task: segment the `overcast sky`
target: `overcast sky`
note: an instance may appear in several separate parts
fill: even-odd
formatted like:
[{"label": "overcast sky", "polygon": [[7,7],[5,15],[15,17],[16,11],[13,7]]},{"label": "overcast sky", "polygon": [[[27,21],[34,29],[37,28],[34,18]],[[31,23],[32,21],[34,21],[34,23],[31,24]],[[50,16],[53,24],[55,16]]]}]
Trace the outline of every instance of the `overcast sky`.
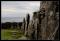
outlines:
[{"label": "overcast sky", "polygon": [[30,16],[34,15],[32,13],[35,11],[39,10],[40,5],[40,1],[1,1],[1,17],[25,17],[27,13],[28,14],[29,12]]}]

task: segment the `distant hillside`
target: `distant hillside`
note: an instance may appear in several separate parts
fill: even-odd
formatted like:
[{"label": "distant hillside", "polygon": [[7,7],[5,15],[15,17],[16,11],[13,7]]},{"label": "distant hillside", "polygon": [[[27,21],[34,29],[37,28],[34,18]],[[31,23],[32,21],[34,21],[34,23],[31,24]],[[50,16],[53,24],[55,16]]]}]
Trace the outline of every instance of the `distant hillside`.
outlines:
[{"label": "distant hillside", "polygon": [[2,18],[1,19],[2,24],[3,23],[8,22],[22,22],[23,20],[23,18],[21,17],[4,17]]}]

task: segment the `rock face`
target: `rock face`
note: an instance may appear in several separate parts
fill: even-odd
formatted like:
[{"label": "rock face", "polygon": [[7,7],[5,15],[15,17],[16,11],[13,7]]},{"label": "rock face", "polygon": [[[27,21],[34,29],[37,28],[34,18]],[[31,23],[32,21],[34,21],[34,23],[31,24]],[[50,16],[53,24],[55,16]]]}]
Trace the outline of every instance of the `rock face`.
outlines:
[{"label": "rock face", "polygon": [[[41,1],[40,5],[41,3],[40,8],[41,9],[37,12],[34,12],[33,15],[32,19],[33,20],[29,21],[30,19],[31,18],[27,17],[25,27],[25,35],[27,35],[30,39],[37,40],[54,40],[55,38],[55,37],[57,30],[60,31],[58,30],[59,24],[59,1]],[[58,31],[58,33],[59,33],[59,32]]]},{"label": "rock face", "polygon": [[[54,40],[55,34],[58,29],[59,24],[58,23],[59,21],[58,21],[59,19],[58,19],[59,17],[58,16],[57,13],[59,13],[58,7],[59,8],[59,2],[58,1],[45,1],[41,3],[42,5],[41,5],[42,7],[41,8],[45,8],[45,16],[46,18],[45,18],[42,20],[41,27],[42,28],[42,40],[46,40],[47,39],[47,40]],[[44,26],[44,25],[46,25]],[[43,4],[42,3],[43,3]],[[46,7],[47,6],[47,7]],[[56,10],[57,10],[57,11]],[[58,17],[58,18],[57,17]]]}]

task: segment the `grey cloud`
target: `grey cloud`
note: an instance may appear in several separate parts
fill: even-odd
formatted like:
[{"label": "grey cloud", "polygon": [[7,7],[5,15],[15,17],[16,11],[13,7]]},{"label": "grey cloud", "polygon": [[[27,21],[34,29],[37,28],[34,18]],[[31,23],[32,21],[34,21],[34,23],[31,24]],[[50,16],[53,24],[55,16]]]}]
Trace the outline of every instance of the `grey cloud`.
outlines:
[{"label": "grey cloud", "polygon": [[[39,7],[37,5],[31,6],[30,2],[31,3],[34,4],[32,3],[37,3],[39,2],[34,2],[30,1],[32,2],[26,1],[3,1],[1,2],[2,8],[7,8],[5,9],[10,8],[15,8],[16,10],[16,12],[4,12],[2,13],[2,17],[4,17],[8,16],[9,17],[10,16],[14,17],[12,16],[26,16],[26,14],[31,12],[32,13],[32,11],[35,11],[36,9],[36,12]],[[11,15],[9,15],[9,14],[10,14]],[[31,15],[31,14],[30,14],[30,15]]]}]

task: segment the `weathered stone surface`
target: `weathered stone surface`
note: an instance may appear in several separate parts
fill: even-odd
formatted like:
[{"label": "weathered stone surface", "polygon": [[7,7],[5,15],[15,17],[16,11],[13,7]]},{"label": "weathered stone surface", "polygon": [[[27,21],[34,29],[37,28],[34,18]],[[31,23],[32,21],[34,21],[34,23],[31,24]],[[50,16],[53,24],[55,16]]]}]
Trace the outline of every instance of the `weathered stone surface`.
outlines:
[{"label": "weathered stone surface", "polygon": [[27,35],[30,39],[37,40],[54,40],[54,38],[58,29],[59,25],[59,9],[58,11],[59,6],[59,2],[57,1],[41,1],[40,5],[41,3],[40,7],[40,11],[36,12],[33,13],[33,16],[31,21],[28,20],[30,20],[28,16],[26,22],[25,27],[25,35]]},{"label": "weathered stone surface", "polygon": [[[59,8],[56,8],[57,7],[58,1],[46,1],[41,3],[41,8],[45,8],[46,13],[45,14],[47,15],[45,17],[46,17],[46,19],[44,18],[42,21],[42,24],[41,27],[42,29],[44,29],[42,30],[42,40],[48,40],[48,38],[50,38],[50,40],[54,40],[53,34],[55,32],[55,29],[57,29],[58,27],[56,27],[57,26],[56,23],[59,23],[56,21],[58,19],[56,18],[56,11],[55,10]],[[44,22],[46,22],[45,24]],[[50,35],[51,37],[49,37]],[[42,4],[42,3],[44,3]],[[44,20],[45,19],[45,21]],[[44,26],[44,25],[46,25]],[[43,31],[43,30],[45,30]],[[56,30],[56,31],[58,31]],[[44,33],[46,33],[44,34]],[[46,6],[47,6],[47,7]],[[46,27],[45,26],[46,26]]]}]

